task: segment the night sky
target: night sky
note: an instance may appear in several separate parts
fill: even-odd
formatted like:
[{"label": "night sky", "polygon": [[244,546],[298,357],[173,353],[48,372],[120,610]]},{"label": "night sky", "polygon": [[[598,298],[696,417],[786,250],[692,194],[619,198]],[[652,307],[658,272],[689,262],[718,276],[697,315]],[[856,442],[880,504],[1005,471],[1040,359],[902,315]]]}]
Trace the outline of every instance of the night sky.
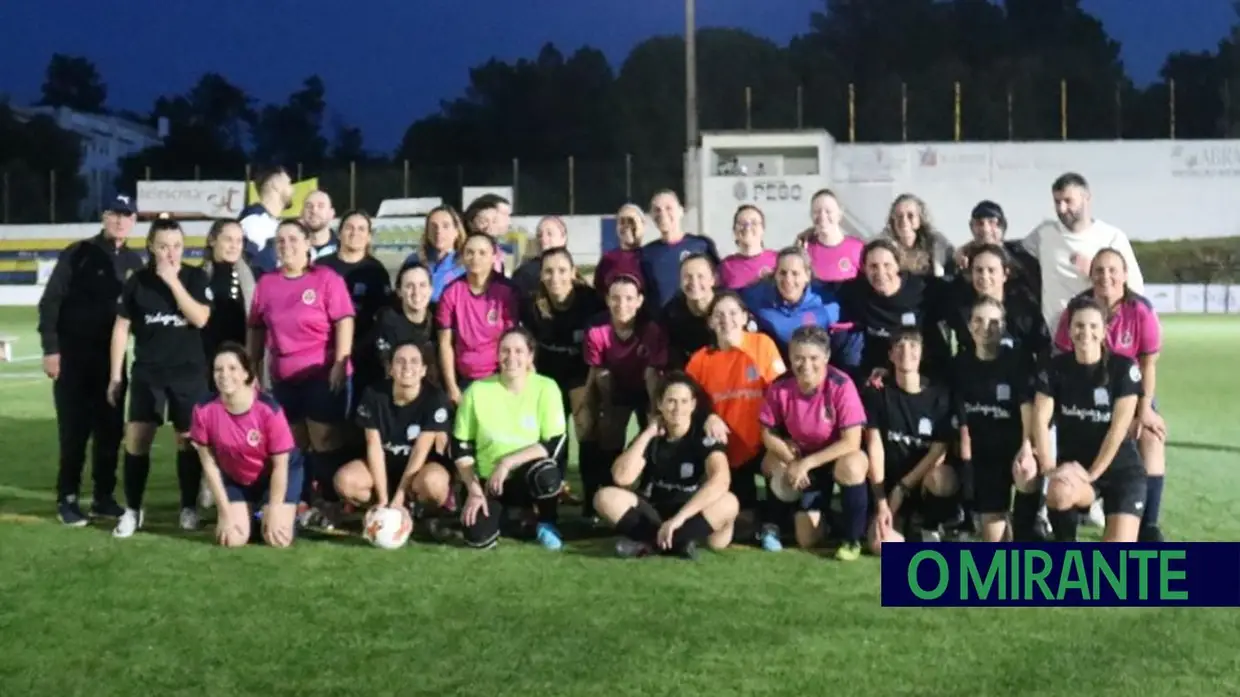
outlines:
[{"label": "night sky", "polygon": [[[157,95],[184,92],[205,70],[220,72],[263,101],[281,101],[313,72],[326,79],[330,112],[363,129],[368,149],[391,151],[411,121],[436,109],[440,101],[458,96],[468,81],[468,68],[493,56],[508,60],[532,56],[548,40],[567,52],[586,43],[603,49],[616,69],[630,48],[651,35],[683,33],[683,3],[677,0],[265,0],[261,2],[174,0],[0,0],[0,91],[19,103],[37,99],[45,65],[53,52],[83,55],[95,61],[108,85],[110,107],[148,111]],[[1083,4],[1123,46],[1123,58],[1131,75],[1141,84],[1155,79],[1165,56],[1173,50],[1211,50],[1225,36],[1235,17],[1229,0],[1083,0]],[[698,0],[698,26],[738,26],[782,43],[807,29],[809,13],[824,6],[822,0]]]}]

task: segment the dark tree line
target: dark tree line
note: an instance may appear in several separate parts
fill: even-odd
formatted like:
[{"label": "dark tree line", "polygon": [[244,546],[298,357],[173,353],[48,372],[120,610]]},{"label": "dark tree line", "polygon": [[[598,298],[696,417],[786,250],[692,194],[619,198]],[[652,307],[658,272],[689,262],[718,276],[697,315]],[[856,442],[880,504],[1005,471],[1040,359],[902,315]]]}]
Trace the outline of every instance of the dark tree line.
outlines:
[{"label": "dark tree line", "polygon": [[[805,32],[784,46],[736,29],[701,29],[697,38],[701,130],[825,128],[841,141],[948,141],[957,136],[956,88],[959,84],[959,135],[962,140],[1045,140],[1070,139],[1220,138],[1240,134],[1240,25],[1213,52],[1178,52],[1167,57],[1156,83],[1138,87],[1123,69],[1119,44],[1075,0],[824,0],[822,11],[812,14]],[[685,138],[683,38],[662,35],[642,42],[616,67],[591,46],[568,52],[547,43],[536,56],[510,63],[493,59],[472,69],[465,92],[409,126],[394,154],[368,152],[358,129],[329,116],[327,85],[312,75],[282,103],[261,105],[223,75],[207,73],[184,94],[161,97],[140,119],[153,124],[166,117],[171,133],[163,144],[122,161],[120,185],[126,189],[149,173],[159,179],[238,178],[247,163],[281,163],[314,177],[339,197],[354,189],[358,204],[373,209],[381,199],[400,195],[439,196],[456,204],[461,185],[516,185],[519,210],[610,212],[630,194],[640,198],[656,188],[682,183]],[[42,102],[88,111],[106,109],[107,86],[89,59],[58,55],[48,65]],[[76,171],[75,147],[40,149],[2,129],[45,129],[47,124],[18,124],[0,114],[0,165],[17,179],[39,170]],[[7,201],[12,208],[41,202],[28,190]],[[355,162],[355,187],[346,173]]]}]

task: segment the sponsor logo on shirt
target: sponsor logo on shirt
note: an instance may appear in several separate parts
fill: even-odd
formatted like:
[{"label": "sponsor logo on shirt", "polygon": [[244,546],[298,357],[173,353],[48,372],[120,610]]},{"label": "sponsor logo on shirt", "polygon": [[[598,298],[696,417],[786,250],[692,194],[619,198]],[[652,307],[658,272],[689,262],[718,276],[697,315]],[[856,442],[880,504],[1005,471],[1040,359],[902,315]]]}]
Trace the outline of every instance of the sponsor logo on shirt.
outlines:
[{"label": "sponsor logo on shirt", "polygon": [[433,418],[436,423],[445,423],[448,417],[448,413],[446,408],[439,408],[433,413]]},{"label": "sponsor logo on shirt", "polygon": [[898,431],[888,431],[886,439],[890,442],[917,448],[925,448],[929,447],[929,443],[925,439],[918,436],[911,435]]},{"label": "sponsor logo on shirt", "polygon": [[976,414],[986,416],[995,420],[1007,420],[1013,417],[1010,411],[999,406],[976,403],[966,401],[964,405],[966,414]]},{"label": "sponsor logo on shirt", "polygon": [[183,316],[178,314],[166,313],[154,313],[144,315],[144,324],[149,326],[152,325],[160,325],[174,327],[184,327],[189,325]]},{"label": "sponsor logo on shirt", "polygon": [[411,448],[408,444],[402,443],[403,444],[383,443],[383,449],[387,452],[396,456],[408,456],[411,452]]},{"label": "sponsor logo on shirt", "polygon": [[1110,410],[1089,409],[1083,409],[1073,406],[1068,406],[1063,408],[1060,412],[1061,416],[1073,418],[1083,421],[1095,423],[1109,423],[1111,419],[1112,414]]}]

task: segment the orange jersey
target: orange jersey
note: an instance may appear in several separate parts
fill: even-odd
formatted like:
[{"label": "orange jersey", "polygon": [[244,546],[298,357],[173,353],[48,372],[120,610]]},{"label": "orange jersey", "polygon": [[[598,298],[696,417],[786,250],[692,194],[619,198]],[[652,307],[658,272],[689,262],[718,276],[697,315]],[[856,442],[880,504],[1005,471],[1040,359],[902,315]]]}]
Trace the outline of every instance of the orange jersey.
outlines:
[{"label": "orange jersey", "polygon": [[730,430],[727,446],[727,454],[731,467],[738,468],[758,455],[762,451],[761,430],[759,416],[766,388],[786,370],[777,347],[773,340],[765,334],[745,332],[739,347],[727,350],[721,350],[709,347],[698,350],[690,359],[685,369],[686,373],[698,383],[712,399],[714,411],[726,424]]}]

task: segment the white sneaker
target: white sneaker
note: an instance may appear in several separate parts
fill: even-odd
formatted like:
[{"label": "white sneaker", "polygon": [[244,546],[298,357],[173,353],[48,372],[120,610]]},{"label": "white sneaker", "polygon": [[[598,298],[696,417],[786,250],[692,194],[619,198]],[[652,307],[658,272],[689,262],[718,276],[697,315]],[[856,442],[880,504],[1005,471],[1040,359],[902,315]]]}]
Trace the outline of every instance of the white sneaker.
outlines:
[{"label": "white sneaker", "polygon": [[1105,516],[1103,510],[1101,499],[1096,499],[1091,506],[1085,520],[1085,524],[1090,527],[1101,528],[1105,527]]},{"label": "white sneaker", "polygon": [[200,492],[198,502],[199,507],[203,509],[209,509],[215,507],[215,501],[213,495],[209,486],[204,479],[200,487]]},{"label": "white sneaker", "polygon": [[199,528],[200,520],[197,510],[190,508],[184,508],[180,510],[179,523],[180,530],[187,531],[195,531]]},{"label": "white sneaker", "polygon": [[124,513],[119,519],[112,533],[114,538],[128,538],[134,535],[136,531],[142,528],[144,520],[144,513],[143,511],[126,508]]}]

